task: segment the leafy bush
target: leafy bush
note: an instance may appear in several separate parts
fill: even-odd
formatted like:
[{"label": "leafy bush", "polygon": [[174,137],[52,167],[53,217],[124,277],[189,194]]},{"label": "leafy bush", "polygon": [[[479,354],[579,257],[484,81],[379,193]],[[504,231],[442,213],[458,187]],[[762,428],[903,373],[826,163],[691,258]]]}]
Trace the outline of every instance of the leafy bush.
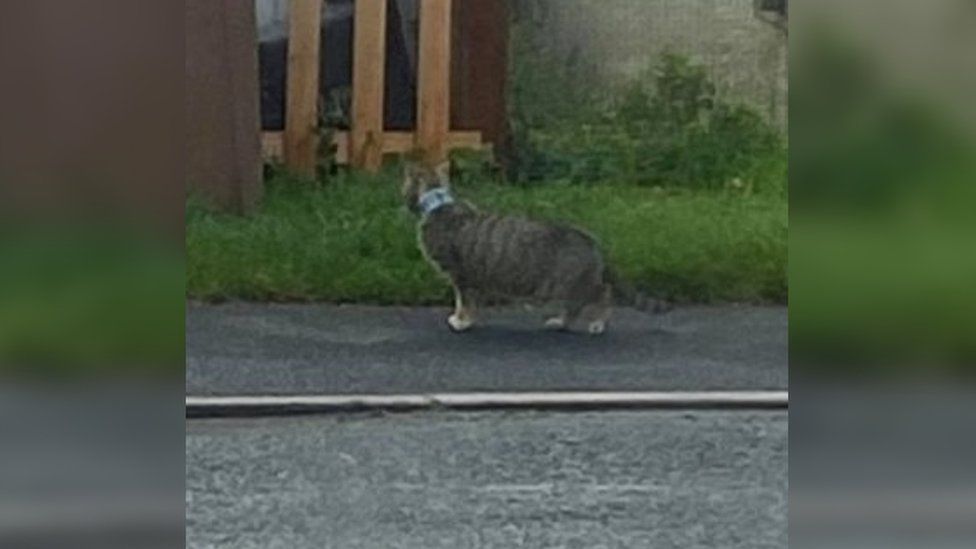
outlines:
[{"label": "leafy bush", "polygon": [[514,179],[525,182],[556,180],[575,182],[621,181],[644,185],[701,189],[730,189],[751,192],[785,192],[786,150],[782,137],[759,115],[745,106],[733,105],[720,99],[704,68],[676,54],[664,54],[659,65],[614,93],[592,89],[572,78],[574,65],[551,64],[548,68],[537,66],[546,53],[516,52],[533,60],[517,62],[513,77],[513,122],[516,152]]}]

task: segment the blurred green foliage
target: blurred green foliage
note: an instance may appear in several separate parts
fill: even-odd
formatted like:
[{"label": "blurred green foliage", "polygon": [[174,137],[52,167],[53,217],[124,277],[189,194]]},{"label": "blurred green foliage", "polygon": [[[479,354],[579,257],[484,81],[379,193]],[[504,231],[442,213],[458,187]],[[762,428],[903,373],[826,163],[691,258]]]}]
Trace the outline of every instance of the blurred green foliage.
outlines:
[{"label": "blurred green foliage", "polygon": [[178,253],[162,243],[127,232],[90,227],[69,227],[11,231],[0,236],[0,371],[35,376],[51,374],[69,376],[79,373],[106,372],[136,375],[151,372],[171,374],[182,371],[184,337],[182,320],[184,307],[183,260]]},{"label": "blurred green foliage", "polygon": [[973,147],[960,128],[933,103],[898,90],[862,50],[854,46],[840,36],[821,29],[819,33],[811,32],[811,43],[797,49],[791,88],[791,122],[799,129],[793,138],[791,199],[798,212],[848,210],[854,213],[892,211],[901,202],[948,206],[954,201],[947,193],[961,198],[970,191],[973,162]]},{"label": "blurred green foliage", "polygon": [[811,28],[794,50],[790,124],[797,130],[791,140],[791,217],[790,258],[791,352],[797,366],[816,366],[809,371],[842,373],[893,372],[911,373],[969,371],[976,356],[976,292],[972,291],[976,280],[976,220],[971,211],[976,199],[976,147],[965,131],[937,102],[924,94],[911,93],[898,84],[900,78],[845,35],[822,27]]}]

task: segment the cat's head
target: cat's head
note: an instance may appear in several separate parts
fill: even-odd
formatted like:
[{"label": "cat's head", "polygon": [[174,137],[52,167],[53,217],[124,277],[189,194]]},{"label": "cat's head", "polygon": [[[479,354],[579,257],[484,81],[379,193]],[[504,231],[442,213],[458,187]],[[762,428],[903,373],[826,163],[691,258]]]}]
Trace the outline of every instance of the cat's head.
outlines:
[{"label": "cat's head", "polygon": [[404,164],[404,180],[402,190],[402,195],[408,208],[415,212],[419,211],[419,197],[428,191],[437,188],[448,188],[450,184],[449,178],[450,172],[450,162],[446,161],[432,168],[425,164],[410,162]]}]

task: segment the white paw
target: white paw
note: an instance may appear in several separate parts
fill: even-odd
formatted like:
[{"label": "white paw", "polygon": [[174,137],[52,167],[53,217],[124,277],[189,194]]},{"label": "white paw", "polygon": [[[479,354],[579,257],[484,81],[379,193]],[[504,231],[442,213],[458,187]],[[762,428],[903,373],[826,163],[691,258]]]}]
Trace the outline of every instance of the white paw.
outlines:
[{"label": "white paw", "polygon": [[553,317],[545,320],[545,327],[551,329],[558,330],[563,330],[566,326],[566,321],[564,317]]},{"label": "white paw", "polygon": [[604,333],[606,328],[606,323],[603,321],[597,321],[591,322],[588,326],[588,332],[592,335],[599,335]]},{"label": "white paw", "polygon": [[459,317],[457,314],[452,314],[448,319],[448,323],[451,329],[456,332],[461,332],[469,330],[473,324],[472,320]]}]

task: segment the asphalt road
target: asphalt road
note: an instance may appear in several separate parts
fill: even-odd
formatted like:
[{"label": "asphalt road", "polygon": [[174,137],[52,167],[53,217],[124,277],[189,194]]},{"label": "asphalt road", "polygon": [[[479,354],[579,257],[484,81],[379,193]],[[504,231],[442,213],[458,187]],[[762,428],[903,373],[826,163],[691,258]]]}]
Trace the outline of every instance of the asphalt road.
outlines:
[{"label": "asphalt road", "polygon": [[213,420],[188,422],[186,442],[186,542],[188,547],[283,548],[558,548],[782,548],[787,546],[787,417],[785,412],[630,412],[576,413],[431,413],[379,416],[333,416],[264,420]]},{"label": "asphalt road", "polygon": [[479,391],[631,390],[736,390],[786,389],[788,381],[787,356],[787,315],[785,307],[687,307],[663,316],[650,316],[629,310],[617,310],[606,335],[598,337],[545,331],[541,327],[542,314],[508,309],[490,312],[486,324],[466,334],[452,334],[445,325],[446,309],[311,305],[262,305],[237,303],[216,306],[188,304],[186,316],[186,390],[189,395],[408,393]]}]

